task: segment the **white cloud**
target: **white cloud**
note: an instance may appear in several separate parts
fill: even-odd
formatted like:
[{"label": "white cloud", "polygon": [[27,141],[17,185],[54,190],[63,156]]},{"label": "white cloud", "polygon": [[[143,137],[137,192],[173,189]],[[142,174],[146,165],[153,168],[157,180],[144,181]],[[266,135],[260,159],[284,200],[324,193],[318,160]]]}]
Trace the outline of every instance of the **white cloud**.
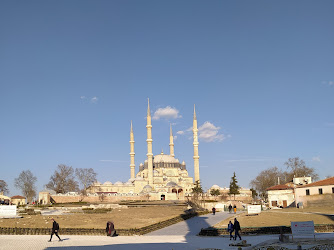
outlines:
[{"label": "white cloud", "polygon": [[173,139],[176,140],[177,138],[176,134],[174,137],[173,135]]},{"label": "white cloud", "polygon": [[164,108],[160,108],[156,110],[153,116],[154,121],[155,120],[159,120],[160,118],[171,119],[181,118],[183,116],[179,115],[179,111],[175,108],[173,108],[169,106],[168,106]]},{"label": "white cloud", "polygon": [[98,99],[95,95],[92,99],[91,97],[91,103],[97,103]]},{"label": "white cloud", "polygon": [[84,96],[80,96],[80,97],[82,100],[87,98]]},{"label": "white cloud", "polygon": [[182,131],[177,131],[176,135],[177,134],[182,135],[186,132]]},{"label": "white cloud", "polygon": [[213,124],[207,121],[203,124],[203,125],[198,128],[199,132],[199,138],[202,140],[206,142],[222,141],[226,138],[225,137],[223,134],[219,134],[220,127],[217,127]]},{"label": "white cloud", "polygon": [[321,161],[319,156],[314,156],[316,157],[312,157],[312,161],[320,162]]}]

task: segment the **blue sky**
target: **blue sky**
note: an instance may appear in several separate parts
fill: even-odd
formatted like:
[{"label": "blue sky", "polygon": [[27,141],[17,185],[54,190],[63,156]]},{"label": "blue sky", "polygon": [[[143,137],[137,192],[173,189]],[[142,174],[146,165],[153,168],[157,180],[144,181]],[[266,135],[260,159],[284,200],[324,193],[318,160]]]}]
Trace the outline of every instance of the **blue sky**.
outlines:
[{"label": "blue sky", "polygon": [[333,1],[104,1],[68,1],[2,1],[0,5],[0,132],[0,156],[1,178],[8,183],[11,195],[21,194],[14,187],[14,180],[22,170],[31,170],[38,180],[36,184],[40,191],[48,181],[59,163],[78,168],[93,168],[98,174],[98,181],[126,181],[130,177],[129,136],[131,119],[134,127],[136,173],[139,164],[146,159],[146,120],[147,98],[150,98],[153,121],[153,153],[169,152],[169,124],[173,126],[176,159],[186,162],[189,173],[193,177],[193,146],[189,129],[192,125],[193,107],[195,103],[200,131],[200,174],[204,189],[216,184],[227,187],[234,171],[241,186],[247,187],[260,171],[275,166],[282,168],[289,157],[300,157],[322,177],[333,175],[334,153],[334,30]]}]

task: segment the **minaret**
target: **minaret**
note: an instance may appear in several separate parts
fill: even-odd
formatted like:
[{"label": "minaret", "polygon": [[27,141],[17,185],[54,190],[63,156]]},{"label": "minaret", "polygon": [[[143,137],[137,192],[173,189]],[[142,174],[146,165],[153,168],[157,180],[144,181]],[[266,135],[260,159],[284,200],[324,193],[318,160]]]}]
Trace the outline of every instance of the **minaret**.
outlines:
[{"label": "minaret", "polygon": [[134,143],[135,143],[134,138],[134,136],[132,122],[131,120],[130,138],[130,165],[131,177],[129,178],[134,179],[135,177],[135,160]]},{"label": "minaret", "polygon": [[193,158],[194,160],[194,180],[195,182],[200,180],[199,169],[199,162],[198,147],[199,143],[198,140],[198,136],[197,121],[195,109],[195,105],[194,104],[194,109],[193,126],[193,136],[194,154]]},{"label": "minaret", "polygon": [[147,119],[147,126],[146,124],[147,132],[147,151],[148,169],[148,179],[149,185],[153,185],[153,162],[152,143],[152,132],[151,117],[149,101],[149,98],[148,100]]},{"label": "minaret", "polygon": [[170,123],[170,141],[169,145],[170,149],[170,154],[172,157],[176,156],[174,154],[174,147],[173,138],[172,127]]}]

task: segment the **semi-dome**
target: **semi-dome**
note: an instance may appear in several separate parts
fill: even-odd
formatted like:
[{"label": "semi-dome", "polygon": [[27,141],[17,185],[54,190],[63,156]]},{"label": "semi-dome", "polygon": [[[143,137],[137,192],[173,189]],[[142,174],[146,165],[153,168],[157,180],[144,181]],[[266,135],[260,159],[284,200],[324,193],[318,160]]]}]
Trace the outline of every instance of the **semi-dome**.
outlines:
[{"label": "semi-dome", "polygon": [[171,187],[178,186],[175,182],[171,181],[166,184],[167,187]]},{"label": "semi-dome", "polygon": [[146,185],[144,186],[142,191],[144,192],[148,192],[152,191],[152,187],[150,185]]},{"label": "semi-dome", "polygon": [[103,184],[106,185],[111,185],[113,184],[109,181],[107,181]]},{"label": "semi-dome", "polygon": [[123,183],[119,181],[118,181],[113,185],[123,185]]},{"label": "semi-dome", "polygon": [[215,189],[220,189],[220,187],[219,186],[215,184],[216,185],[214,185],[210,188]]}]

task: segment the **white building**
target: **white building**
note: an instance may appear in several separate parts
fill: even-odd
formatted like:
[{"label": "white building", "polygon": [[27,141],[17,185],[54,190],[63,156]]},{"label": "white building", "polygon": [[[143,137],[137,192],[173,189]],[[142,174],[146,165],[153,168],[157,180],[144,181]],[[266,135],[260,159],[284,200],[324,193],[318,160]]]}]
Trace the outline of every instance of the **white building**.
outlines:
[{"label": "white building", "polygon": [[269,206],[270,208],[281,207],[287,207],[293,205],[294,205],[295,198],[294,191],[294,186],[291,182],[286,184],[282,184],[270,187],[266,189],[268,196]]},{"label": "white building", "polygon": [[269,207],[272,208],[279,207],[283,207],[296,206],[296,198],[295,191],[296,187],[308,185],[308,184],[312,183],[312,181],[311,177],[295,177],[291,183],[281,184],[276,185],[268,188],[266,190],[268,195]]},{"label": "white building", "polygon": [[326,179],[311,183],[306,185],[300,186],[295,188],[296,203],[299,203],[300,205],[307,206],[315,206],[319,205],[326,206],[334,206],[334,177],[331,177]]}]

